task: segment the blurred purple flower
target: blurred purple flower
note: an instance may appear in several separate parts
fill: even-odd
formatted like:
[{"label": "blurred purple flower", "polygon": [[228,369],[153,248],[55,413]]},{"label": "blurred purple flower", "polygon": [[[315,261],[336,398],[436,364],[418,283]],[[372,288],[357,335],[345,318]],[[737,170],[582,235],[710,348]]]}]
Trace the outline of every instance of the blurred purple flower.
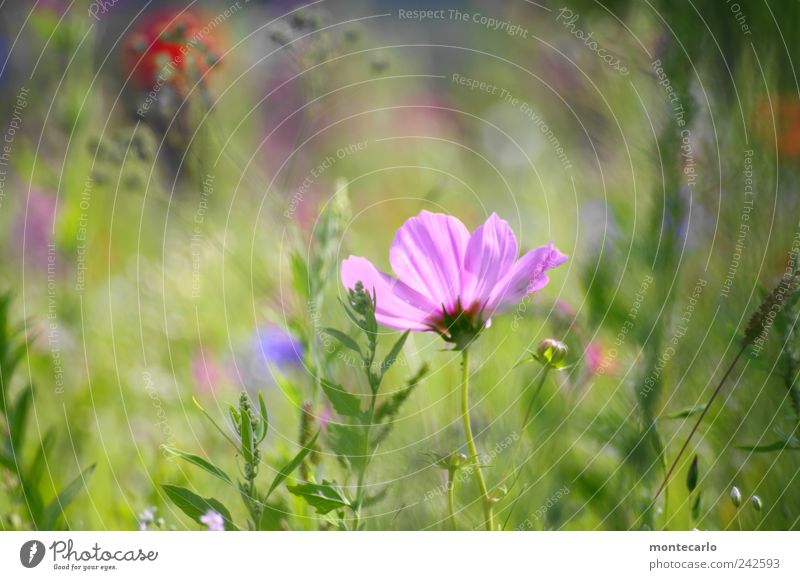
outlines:
[{"label": "blurred purple flower", "polygon": [[260,389],[274,385],[274,372],[284,373],[302,367],[304,348],[301,342],[283,328],[271,324],[267,324],[256,329],[248,341],[245,349],[236,356],[233,362],[235,368],[234,371],[240,379],[242,386],[252,393]]},{"label": "blurred purple flower", "polygon": [[57,205],[55,198],[38,190],[29,190],[27,201],[20,210],[22,215],[17,221],[12,231],[13,239],[23,265],[27,265],[37,268],[46,268],[50,246],[54,243],[53,232],[54,222],[56,217]]},{"label": "blurred purple flower", "polygon": [[206,525],[209,531],[225,531],[223,516],[215,510],[209,509],[204,515],[200,516],[199,521],[205,525]]},{"label": "blurred purple flower", "polygon": [[366,258],[351,256],[342,263],[341,274],[344,286],[352,290],[360,280],[368,292],[376,294],[376,318],[381,324],[401,330],[434,331],[460,349],[489,323],[491,316],[511,307],[529,294],[539,290],[549,283],[546,271],[563,263],[568,258],[551,244],[531,250],[517,260],[518,246],[516,238],[508,223],[494,214],[471,234],[460,220],[451,216],[424,211],[406,221],[396,234],[390,250],[390,262],[399,279],[380,272]]},{"label": "blurred purple flower", "polygon": [[304,353],[303,345],[287,331],[277,325],[266,325],[256,330],[252,339],[253,346],[256,357],[264,367],[273,366],[282,371],[301,367]]}]

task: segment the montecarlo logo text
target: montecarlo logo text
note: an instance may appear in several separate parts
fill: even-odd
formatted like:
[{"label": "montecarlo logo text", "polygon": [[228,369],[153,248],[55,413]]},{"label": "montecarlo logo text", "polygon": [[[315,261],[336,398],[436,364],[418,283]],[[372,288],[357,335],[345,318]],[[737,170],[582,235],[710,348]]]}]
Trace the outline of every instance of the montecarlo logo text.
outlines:
[{"label": "montecarlo logo text", "polygon": [[82,563],[84,568],[87,564],[98,563],[129,562],[136,562],[155,561],[158,556],[158,551],[146,551],[140,548],[136,549],[121,549],[117,550],[103,548],[97,543],[87,549],[80,547],[76,549],[72,539],[64,541],[58,540],[53,542],[49,547],[56,569],[67,568],[67,563]]}]

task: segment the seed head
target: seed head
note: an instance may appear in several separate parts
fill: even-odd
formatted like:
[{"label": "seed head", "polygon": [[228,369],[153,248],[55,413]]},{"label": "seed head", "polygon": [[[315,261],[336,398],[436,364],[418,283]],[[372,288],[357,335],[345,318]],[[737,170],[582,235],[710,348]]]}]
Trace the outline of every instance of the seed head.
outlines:
[{"label": "seed head", "polygon": [[730,491],[730,497],[734,507],[739,508],[742,502],[742,495],[737,486],[733,486]]}]

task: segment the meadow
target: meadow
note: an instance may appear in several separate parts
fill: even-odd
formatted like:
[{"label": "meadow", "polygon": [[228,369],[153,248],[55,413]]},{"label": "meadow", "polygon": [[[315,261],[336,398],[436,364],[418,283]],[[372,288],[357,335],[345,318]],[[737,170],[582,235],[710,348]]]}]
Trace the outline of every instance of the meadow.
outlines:
[{"label": "meadow", "polygon": [[731,2],[452,0],[436,3],[378,0],[150,2],[41,0],[0,4],[0,233],[0,519],[3,530],[797,530],[800,526],[800,345],[797,290],[800,246],[800,91],[795,62],[800,5],[766,0]]}]

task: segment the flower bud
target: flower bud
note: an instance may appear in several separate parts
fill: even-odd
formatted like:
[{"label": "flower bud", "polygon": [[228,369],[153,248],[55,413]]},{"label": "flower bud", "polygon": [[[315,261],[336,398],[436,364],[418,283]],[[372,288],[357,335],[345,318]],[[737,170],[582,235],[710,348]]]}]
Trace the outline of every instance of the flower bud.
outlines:
[{"label": "flower bud", "polygon": [[733,486],[730,491],[730,497],[733,504],[737,508],[741,507],[742,500],[742,496],[740,491],[737,486]]},{"label": "flower bud", "polygon": [[454,471],[459,469],[464,466],[467,462],[468,458],[464,453],[452,453],[449,457],[449,469]]},{"label": "flower bud", "polygon": [[763,508],[763,504],[761,499],[758,495],[753,495],[751,498],[751,502],[756,512],[760,514],[761,513]]},{"label": "flower bud", "polygon": [[463,467],[468,463],[468,458],[464,453],[454,452],[453,453],[442,455],[435,453],[430,453],[429,455],[432,459],[433,463],[439,468],[453,472],[457,471]]},{"label": "flower bud", "polygon": [[541,341],[538,346],[536,352],[533,354],[533,358],[543,365],[555,369],[563,368],[568,351],[567,346],[562,342],[552,338],[548,338]]}]

